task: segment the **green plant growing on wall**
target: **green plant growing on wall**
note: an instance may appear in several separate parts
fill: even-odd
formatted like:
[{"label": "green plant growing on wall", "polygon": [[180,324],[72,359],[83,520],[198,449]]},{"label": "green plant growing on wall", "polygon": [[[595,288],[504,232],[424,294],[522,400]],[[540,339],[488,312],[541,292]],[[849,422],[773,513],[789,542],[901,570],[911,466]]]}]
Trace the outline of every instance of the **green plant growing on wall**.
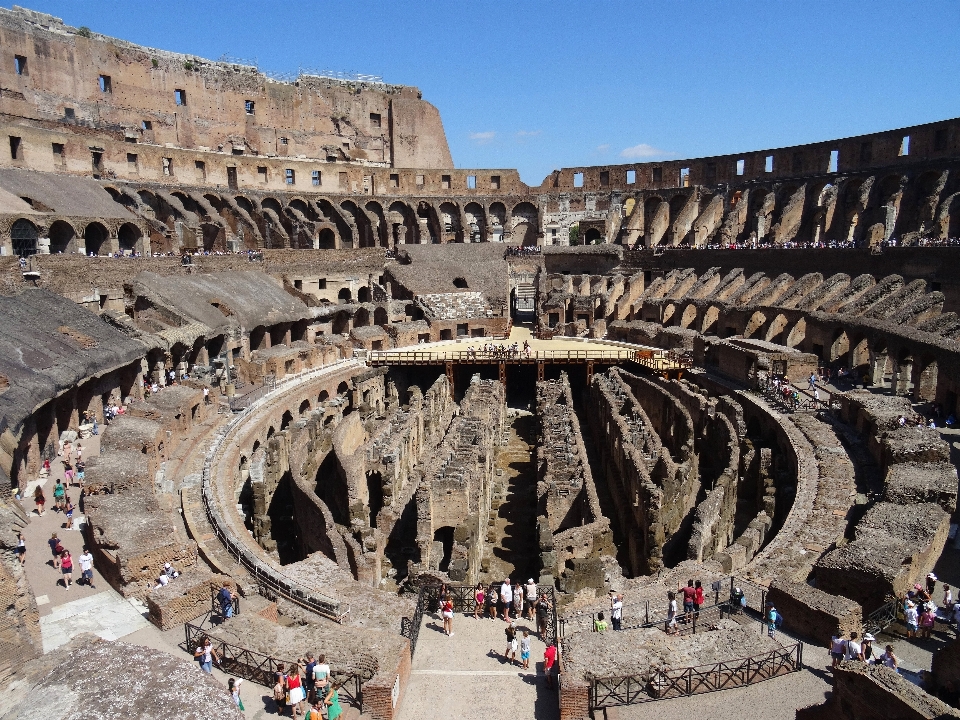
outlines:
[{"label": "green plant growing on wall", "polygon": [[157,59],[153,58],[151,61],[152,67],[155,69],[159,67],[159,63]]},{"label": "green plant growing on wall", "polygon": [[77,31],[77,35],[82,37],[89,38],[93,35],[91,31],[87,26],[81,26]]},{"label": "green plant growing on wall", "polygon": [[569,244],[572,246],[576,246],[581,244],[580,236],[579,231],[579,223],[575,223],[569,227]]}]

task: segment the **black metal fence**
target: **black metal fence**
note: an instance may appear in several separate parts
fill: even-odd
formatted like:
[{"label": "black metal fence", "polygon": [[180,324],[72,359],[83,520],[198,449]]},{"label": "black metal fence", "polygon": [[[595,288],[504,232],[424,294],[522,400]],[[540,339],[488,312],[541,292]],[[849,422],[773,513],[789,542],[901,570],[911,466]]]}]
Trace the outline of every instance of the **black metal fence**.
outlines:
[{"label": "black metal fence", "polygon": [[863,624],[863,629],[865,633],[878,634],[883,631],[890,625],[898,621],[901,612],[902,602],[894,597],[865,618]]},{"label": "black metal fence", "polygon": [[[439,610],[441,593],[449,595],[453,603],[454,613],[473,613],[475,609],[475,587],[467,585],[445,585],[438,581],[433,583],[432,579],[422,583],[417,597],[416,607],[412,618],[401,617],[401,635],[409,639],[411,647],[411,657],[415,654],[416,646],[424,614],[430,612]],[[548,645],[555,644],[558,636],[558,620],[556,612],[556,601],[554,588],[547,586],[537,586],[539,602],[546,602],[547,616],[542,640]]]},{"label": "black metal fence", "polygon": [[[720,619],[746,610],[762,616],[766,598],[766,588],[745,579],[729,576],[711,584],[710,588],[705,588],[706,600],[711,603],[701,607],[698,614],[686,622],[682,607],[678,613],[678,633],[683,634],[694,633]],[[667,602],[665,597],[663,602],[653,604],[649,601],[624,604],[621,613],[621,626],[624,630],[658,626],[668,630]],[[592,612],[563,617],[558,620],[559,634],[561,638],[571,633],[591,630],[598,613]],[[610,609],[603,609],[605,619],[610,620]]]},{"label": "black metal fence", "polygon": [[[226,642],[211,635],[200,627],[187,623],[184,625],[186,650],[192,654],[195,648],[202,646],[205,638],[209,638],[218,660],[217,665],[222,671],[234,676],[243,678],[267,688],[273,687],[276,682],[275,678],[281,667],[289,668],[294,661],[279,659]],[[358,708],[362,713],[362,683],[370,679],[357,672],[338,672],[334,669],[331,674],[334,681],[342,684],[339,693],[341,700]]]},{"label": "black metal fence", "polygon": [[802,659],[803,643],[797,643],[758,655],[699,666],[655,671],[648,676],[638,675],[595,678],[591,679],[590,710],[682,697],[745,686],[801,670],[803,666]]}]

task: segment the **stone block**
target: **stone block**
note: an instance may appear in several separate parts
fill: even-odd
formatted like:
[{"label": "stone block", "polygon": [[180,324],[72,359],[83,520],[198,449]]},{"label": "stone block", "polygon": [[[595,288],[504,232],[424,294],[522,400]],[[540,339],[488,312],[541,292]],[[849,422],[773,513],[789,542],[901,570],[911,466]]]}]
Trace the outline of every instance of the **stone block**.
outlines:
[{"label": "stone block", "polygon": [[858,603],[843,597],[824,592],[805,583],[792,582],[778,578],[771,583],[766,598],[772,602],[784,619],[784,629],[804,637],[813,639],[823,645],[827,645],[834,633],[847,634],[852,631],[862,632],[862,608]]}]

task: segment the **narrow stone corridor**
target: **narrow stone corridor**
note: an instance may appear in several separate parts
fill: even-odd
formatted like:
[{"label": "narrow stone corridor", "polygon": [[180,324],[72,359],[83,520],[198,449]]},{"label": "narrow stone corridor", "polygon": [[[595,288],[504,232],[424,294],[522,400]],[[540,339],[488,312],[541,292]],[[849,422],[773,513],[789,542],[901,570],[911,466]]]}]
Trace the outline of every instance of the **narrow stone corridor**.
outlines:
[{"label": "narrow stone corridor", "polygon": [[539,578],[539,554],[536,531],[537,522],[536,471],[534,452],[536,437],[536,417],[525,410],[509,409],[510,424],[507,429],[507,445],[502,447],[496,460],[498,474],[492,503],[493,525],[488,540],[493,552],[485,559],[482,579],[489,582],[510,578],[523,583],[529,578]]}]

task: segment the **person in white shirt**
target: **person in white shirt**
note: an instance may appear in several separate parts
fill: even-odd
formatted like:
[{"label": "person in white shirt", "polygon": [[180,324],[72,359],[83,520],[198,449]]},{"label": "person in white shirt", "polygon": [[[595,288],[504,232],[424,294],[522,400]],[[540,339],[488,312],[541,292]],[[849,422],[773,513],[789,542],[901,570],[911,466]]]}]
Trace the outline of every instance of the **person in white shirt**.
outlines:
[{"label": "person in white shirt", "polygon": [[503,620],[510,622],[510,609],[512,605],[513,597],[513,589],[509,578],[506,578],[501,586],[500,598],[500,602],[503,609]]},{"label": "person in white shirt", "polygon": [[855,631],[850,634],[851,635],[850,639],[846,642],[845,649],[845,659],[849,661],[852,660],[858,660],[862,661],[863,657],[861,645],[858,639],[858,633]]},{"label": "person in white shirt", "polygon": [[623,598],[622,594],[614,594],[611,598],[611,618],[612,628],[615,632],[621,630],[622,621]]},{"label": "person in white shirt", "polygon": [[529,578],[525,587],[525,592],[527,608],[527,616],[530,620],[534,619],[534,614],[538,593],[536,584],[532,578]]},{"label": "person in white shirt", "polygon": [[884,653],[880,656],[879,661],[880,663],[896,672],[899,672],[899,662],[893,651],[893,645],[887,645]]},{"label": "person in white shirt", "polygon": [[846,651],[846,641],[841,634],[836,634],[832,636],[830,646],[830,653],[832,661],[832,667],[836,668],[844,658]]},{"label": "person in white shirt", "polygon": [[81,576],[78,583],[83,583],[87,585],[91,588],[95,587],[93,583],[93,573],[92,569],[93,565],[93,557],[88,548],[84,545],[83,552],[79,557],[78,560],[81,570]]}]

